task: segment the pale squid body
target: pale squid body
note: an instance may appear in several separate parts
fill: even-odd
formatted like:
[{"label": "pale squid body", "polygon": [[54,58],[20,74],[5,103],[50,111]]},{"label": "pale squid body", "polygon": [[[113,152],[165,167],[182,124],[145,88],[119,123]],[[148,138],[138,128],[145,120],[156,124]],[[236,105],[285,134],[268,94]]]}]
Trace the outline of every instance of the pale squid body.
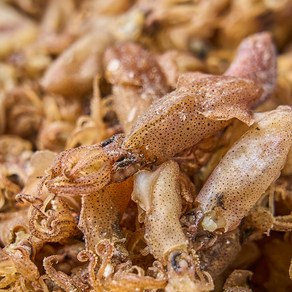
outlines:
[{"label": "pale squid body", "polygon": [[173,161],[167,161],[161,165],[158,169],[153,172],[147,171],[141,171],[135,175],[134,190],[132,194],[132,198],[145,213],[144,215],[145,231],[145,239],[152,255],[156,258],[164,262],[169,254],[171,252],[176,250],[181,251],[187,251],[187,240],[183,232],[179,219],[181,214],[182,208],[180,177],[181,176],[179,167],[177,163]]},{"label": "pale squid body", "polygon": [[252,80],[263,87],[263,92],[260,98],[256,101],[256,105],[266,100],[268,96],[272,93],[274,89],[276,84],[277,74],[277,63],[276,50],[272,40],[271,34],[267,32],[258,33],[244,39],[239,46],[237,54],[235,58],[230,66],[227,70],[224,75],[244,78]]},{"label": "pale squid body", "polygon": [[238,142],[233,145],[209,177],[196,199],[198,206],[199,213],[202,212],[202,227],[206,230],[212,232],[218,229],[226,231],[235,229],[240,224],[241,220],[249,211],[273,181],[277,179],[285,163],[290,148],[292,143],[292,108],[288,106],[280,106],[275,110],[263,113],[255,114],[256,123],[244,134]]},{"label": "pale squid body", "polygon": [[18,13],[17,9],[13,9],[10,5],[5,4],[6,1],[0,1],[0,44],[1,42],[0,50],[0,54],[1,60],[11,54],[15,51],[23,48],[33,42],[36,38],[38,33],[38,29],[36,23],[32,21],[29,17],[25,17],[24,14]]}]

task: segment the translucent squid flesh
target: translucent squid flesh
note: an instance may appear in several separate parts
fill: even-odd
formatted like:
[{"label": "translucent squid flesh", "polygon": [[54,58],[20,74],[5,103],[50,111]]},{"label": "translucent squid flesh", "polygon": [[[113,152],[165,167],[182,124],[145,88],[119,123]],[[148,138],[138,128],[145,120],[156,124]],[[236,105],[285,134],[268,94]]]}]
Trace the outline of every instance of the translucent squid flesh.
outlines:
[{"label": "translucent squid flesh", "polygon": [[283,168],[290,148],[292,143],[292,108],[288,106],[280,106],[275,110],[264,113],[255,114],[256,122],[241,138],[238,142],[234,144],[220,162],[208,179],[196,199],[198,217],[201,217],[201,224],[204,230],[212,232],[219,229],[225,232],[235,229],[240,224],[241,220],[250,210],[269,186],[273,182],[279,177],[281,169]]},{"label": "translucent squid flesh", "polygon": [[240,45],[236,56],[232,63],[225,73],[224,76],[233,76],[250,79],[256,82],[257,84],[262,86],[263,92],[260,98],[257,100],[255,105],[259,104],[266,100],[271,94],[275,88],[277,76],[277,65],[276,50],[273,44],[271,34],[267,32],[255,34],[243,40]]},{"label": "translucent squid flesh", "polygon": [[189,254],[189,244],[180,223],[180,218],[182,211],[182,203],[183,193],[191,192],[191,183],[186,181],[180,171],[179,166],[176,162],[169,160],[161,165],[153,172],[143,170],[135,175],[135,179],[134,190],[132,194],[132,198],[138,205],[140,209],[139,220],[144,223],[145,229],[145,240],[151,254],[160,262],[167,267],[168,283],[164,291],[208,291],[213,289],[213,283],[209,274],[200,270],[196,263],[196,256]]},{"label": "translucent squid flesh", "polygon": [[86,249],[95,252],[96,245],[101,241],[106,239],[114,243],[123,241],[123,235],[120,229],[119,223],[122,214],[125,210],[129,201],[132,190],[132,179],[131,178],[121,183],[114,183],[102,189],[95,193],[92,193],[82,197],[82,205],[78,227],[82,230],[85,238]]},{"label": "translucent squid flesh", "polygon": [[183,232],[179,219],[182,211],[182,205],[180,181],[180,170],[178,164],[175,162],[170,160],[161,165],[156,171],[152,172],[143,170],[136,174],[135,177],[134,192],[133,190],[132,198],[145,213],[143,217],[145,217],[144,220],[140,217],[144,221],[145,227],[145,239],[149,247],[151,254],[158,260],[165,261],[171,251],[187,251],[187,239]]}]

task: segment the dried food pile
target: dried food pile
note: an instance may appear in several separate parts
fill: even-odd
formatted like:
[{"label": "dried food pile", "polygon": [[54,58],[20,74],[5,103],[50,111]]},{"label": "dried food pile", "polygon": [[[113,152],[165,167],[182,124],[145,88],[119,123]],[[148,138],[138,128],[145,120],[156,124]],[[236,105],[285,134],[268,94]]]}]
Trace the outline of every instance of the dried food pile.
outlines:
[{"label": "dried food pile", "polygon": [[5,0],[0,3],[0,254],[0,291],[244,291],[292,291],[292,283],[292,112],[292,1],[212,0],[185,1],[181,0],[107,0],[62,0]]}]

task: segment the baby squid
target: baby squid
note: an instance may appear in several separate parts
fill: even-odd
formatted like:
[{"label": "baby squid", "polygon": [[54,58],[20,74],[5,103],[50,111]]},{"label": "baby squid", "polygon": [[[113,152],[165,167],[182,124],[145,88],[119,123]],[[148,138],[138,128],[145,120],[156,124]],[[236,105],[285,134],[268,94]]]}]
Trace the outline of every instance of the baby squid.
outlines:
[{"label": "baby squid", "polygon": [[131,178],[121,183],[114,183],[102,189],[95,193],[92,193],[82,197],[82,205],[78,227],[83,232],[85,240],[86,249],[94,252],[97,245],[103,240],[108,240],[117,246],[117,248],[115,256],[123,260],[127,253],[123,245],[124,237],[120,228],[119,223],[121,216],[125,210],[129,201],[132,190],[132,179]]},{"label": "baby squid", "polygon": [[201,225],[203,229],[213,233],[216,230],[222,230],[225,232],[235,229],[266,190],[279,176],[281,170],[284,166],[288,153],[292,143],[292,108],[288,106],[280,106],[275,110],[263,113],[255,114],[256,123],[235,143],[223,158],[210,176],[198,195],[196,200],[198,216],[201,216]]},{"label": "baby squid", "polygon": [[134,190],[132,194],[132,198],[138,205],[140,209],[140,220],[144,221],[145,227],[145,239],[152,255],[158,260],[165,261],[169,253],[174,250],[187,251],[187,239],[183,232],[179,219],[182,211],[182,204],[180,180],[181,173],[178,164],[175,162],[170,160],[161,165],[158,169],[153,172],[143,170],[135,175],[135,179]]},{"label": "baby squid", "polygon": [[208,273],[202,272],[196,264],[196,256],[189,253],[189,245],[180,223],[180,218],[182,211],[182,199],[187,192],[190,195],[192,188],[191,182],[186,180],[184,174],[180,171],[179,166],[176,162],[169,160],[161,165],[153,172],[143,170],[135,175],[134,190],[132,194],[132,199],[137,203],[140,210],[139,220],[145,223],[145,239],[151,254],[164,265],[167,266],[167,273],[169,278],[169,282],[164,291],[207,291],[212,290],[213,286],[212,280]]},{"label": "baby squid", "polygon": [[104,58],[107,80],[113,85],[112,92],[113,90],[114,109],[125,132],[128,133],[137,119],[153,102],[155,100],[165,95],[168,88],[165,77],[158,63],[153,55],[142,47],[133,43],[124,43],[106,50]]}]

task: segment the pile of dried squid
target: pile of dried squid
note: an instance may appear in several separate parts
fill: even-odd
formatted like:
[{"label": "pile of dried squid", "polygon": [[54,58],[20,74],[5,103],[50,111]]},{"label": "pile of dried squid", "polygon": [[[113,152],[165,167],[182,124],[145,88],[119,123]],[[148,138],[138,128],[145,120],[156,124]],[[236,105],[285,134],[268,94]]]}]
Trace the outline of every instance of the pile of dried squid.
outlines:
[{"label": "pile of dried squid", "polygon": [[0,291],[227,291],[292,291],[292,81],[292,2],[288,0],[275,1],[267,0],[155,0],[83,0],[2,0],[0,6]]}]

